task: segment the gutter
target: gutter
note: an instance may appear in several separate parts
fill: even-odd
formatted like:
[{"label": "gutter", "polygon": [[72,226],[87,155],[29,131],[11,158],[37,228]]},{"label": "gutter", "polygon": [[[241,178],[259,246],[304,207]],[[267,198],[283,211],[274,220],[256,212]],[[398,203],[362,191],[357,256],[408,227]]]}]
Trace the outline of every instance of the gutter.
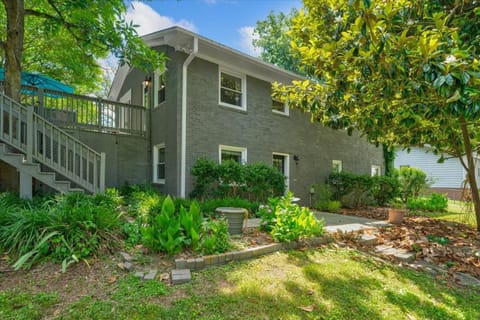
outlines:
[{"label": "gutter", "polygon": [[181,150],[180,173],[180,196],[185,198],[186,194],[186,134],[187,94],[187,70],[190,63],[194,59],[198,52],[198,37],[194,35],[193,42],[193,50],[187,58],[183,64],[182,71],[182,94],[181,117]]}]

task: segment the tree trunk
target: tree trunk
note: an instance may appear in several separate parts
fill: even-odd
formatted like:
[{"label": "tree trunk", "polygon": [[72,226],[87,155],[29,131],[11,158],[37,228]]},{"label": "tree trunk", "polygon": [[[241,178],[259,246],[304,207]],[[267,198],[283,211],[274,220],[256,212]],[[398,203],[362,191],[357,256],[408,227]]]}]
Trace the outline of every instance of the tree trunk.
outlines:
[{"label": "tree trunk", "polygon": [[460,118],[460,123],[467,161],[467,175],[472,195],[472,199],[474,207],[476,219],[477,229],[480,233],[480,197],[476,177],[475,163],[473,155],[472,148],[467,125],[465,118],[462,115]]},{"label": "tree trunk", "polygon": [[5,94],[16,101],[20,101],[21,75],[21,65],[23,53],[24,33],[24,27],[25,11],[24,0],[3,0],[7,17],[7,36],[5,44],[4,42],[5,60],[5,77],[4,86]]}]

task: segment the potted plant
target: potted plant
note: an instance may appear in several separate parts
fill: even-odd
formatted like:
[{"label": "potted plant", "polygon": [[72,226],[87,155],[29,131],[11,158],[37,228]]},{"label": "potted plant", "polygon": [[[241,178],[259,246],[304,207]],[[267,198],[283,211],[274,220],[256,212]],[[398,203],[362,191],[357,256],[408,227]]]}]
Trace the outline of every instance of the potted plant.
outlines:
[{"label": "potted plant", "polygon": [[246,222],[248,218],[248,210],[243,208],[227,207],[220,207],[215,210],[220,216],[225,217],[228,223],[229,227],[229,233],[232,235],[241,234],[243,230],[246,226]]},{"label": "potted plant", "polygon": [[388,208],[388,222],[392,224],[400,224],[403,222],[406,212],[403,205],[399,203],[395,203],[392,205],[393,206]]}]

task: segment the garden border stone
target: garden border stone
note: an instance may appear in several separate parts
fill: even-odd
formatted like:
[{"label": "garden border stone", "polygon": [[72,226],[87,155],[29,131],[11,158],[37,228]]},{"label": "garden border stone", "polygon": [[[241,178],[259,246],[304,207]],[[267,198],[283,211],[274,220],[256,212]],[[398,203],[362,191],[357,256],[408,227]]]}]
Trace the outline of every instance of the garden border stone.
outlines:
[{"label": "garden border stone", "polygon": [[198,258],[184,259],[185,258],[175,259],[175,269],[179,270],[183,269],[200,270],[212,266],[225,264],[234,261],[240,261],[254,258],[273,253],[278,251],[296,249],[306,247],[314,247],[332,242],[333,240],[330,236],[325,235],[320,237],[314,237],[302,240],[282,243],[274,243],[246,249],[214,255],[209,255]]}]

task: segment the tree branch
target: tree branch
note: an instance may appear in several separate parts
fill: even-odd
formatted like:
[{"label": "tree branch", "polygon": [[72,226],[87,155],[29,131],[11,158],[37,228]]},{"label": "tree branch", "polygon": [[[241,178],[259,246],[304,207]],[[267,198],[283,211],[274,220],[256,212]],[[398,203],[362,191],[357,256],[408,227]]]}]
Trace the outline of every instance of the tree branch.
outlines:
[{"label": "tree branch", "polygon": [[[86,40],[77,34],[74,29],[82,29],[81,26],[70,22],[66,20],[61,11],[52,0],[47,0],[48,3],[56,13],[58,15],[49,14],[51,13],[42,12],[32,9],[26,9],[24,14],[52,20],[57,21],[64,26],[70,35],[74,38],[76,43],[78,47],[83,53],[83,54],[88,57],[92,55],[85,51],[85,48],[80,44]],[[96,46],[101,49],[107,49],[100,46]]]}]

